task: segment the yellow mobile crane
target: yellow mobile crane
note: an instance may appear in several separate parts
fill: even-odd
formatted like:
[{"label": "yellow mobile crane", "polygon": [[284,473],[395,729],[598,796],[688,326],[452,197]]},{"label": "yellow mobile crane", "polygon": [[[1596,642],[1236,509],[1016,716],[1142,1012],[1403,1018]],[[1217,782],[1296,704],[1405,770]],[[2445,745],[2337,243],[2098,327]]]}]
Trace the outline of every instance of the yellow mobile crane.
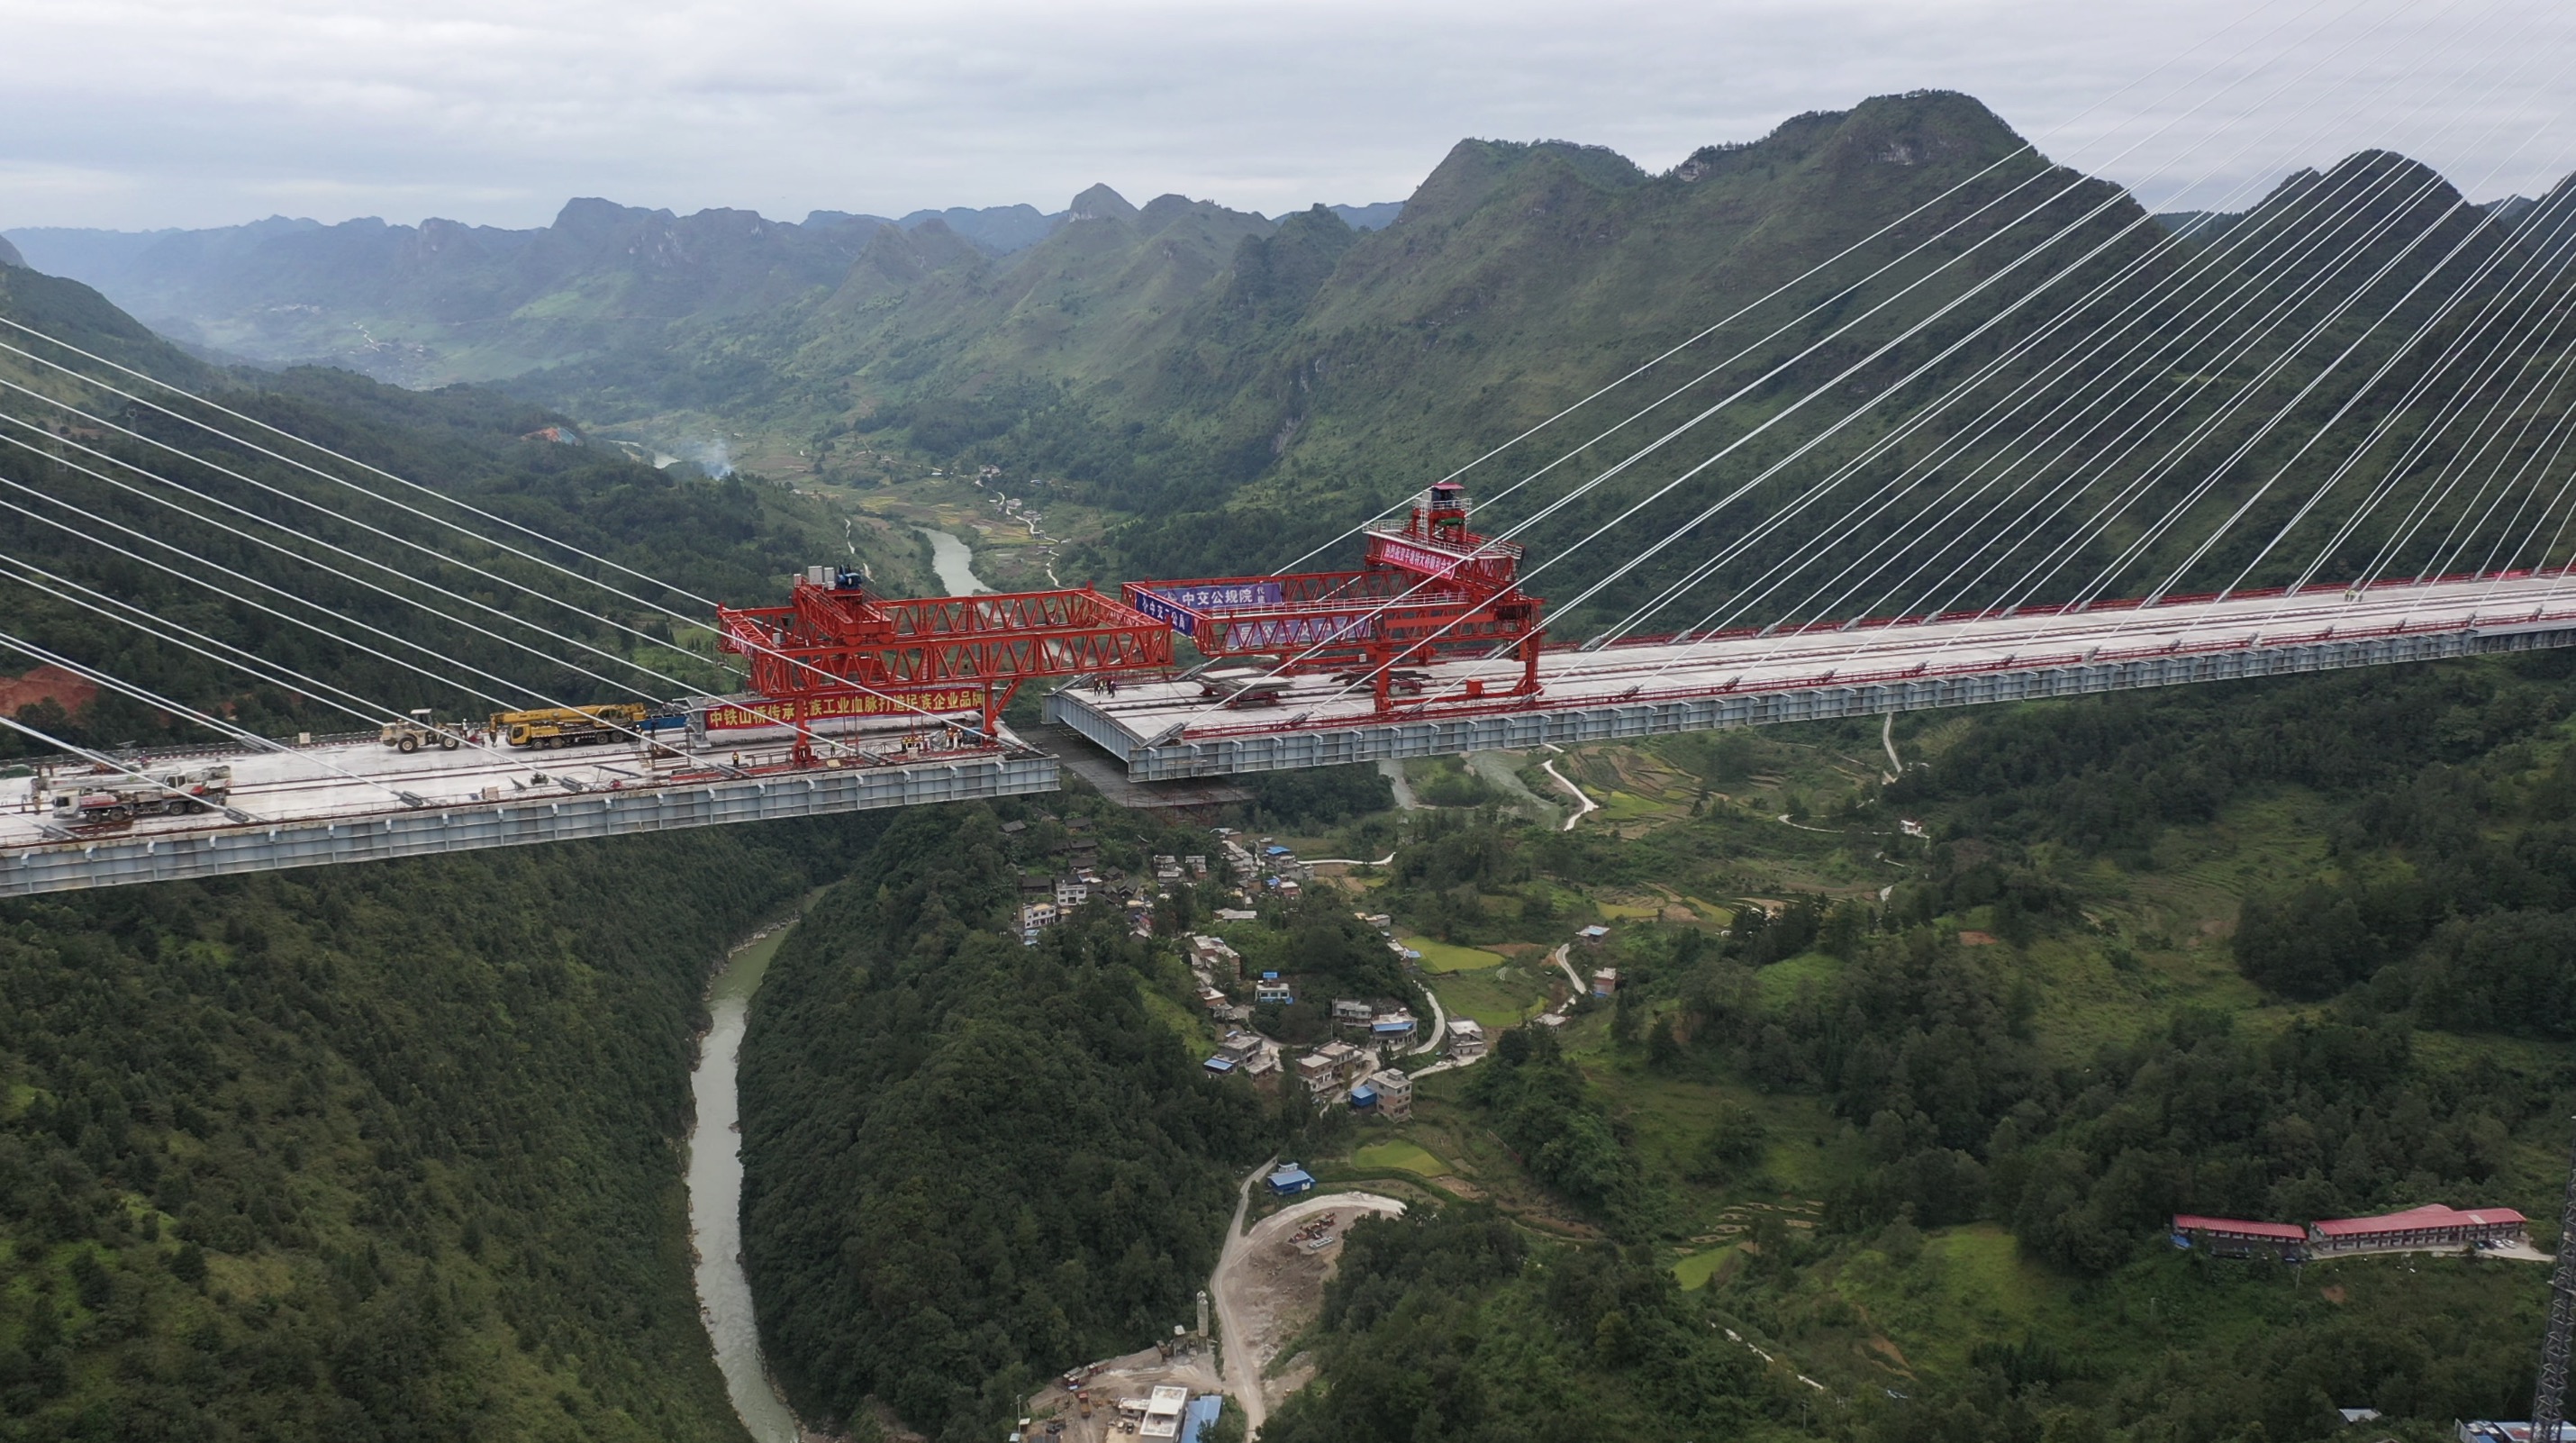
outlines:
[{"label": "yellow mobile crane", "polygon": [[515,747],[553,748],[607,741],[635,731],[646,720],[647,706],[629,703],[567,708],[545,708],[492,714],[489,723],[490,731]]}]

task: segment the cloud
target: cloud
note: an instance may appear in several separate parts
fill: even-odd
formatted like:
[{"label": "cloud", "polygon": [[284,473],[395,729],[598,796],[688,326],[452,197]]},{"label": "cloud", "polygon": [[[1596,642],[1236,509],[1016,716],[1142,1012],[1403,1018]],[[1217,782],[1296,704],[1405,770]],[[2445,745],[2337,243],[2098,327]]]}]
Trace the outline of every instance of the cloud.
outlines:
[{"label": "cloud", "polygon": [[2568,7],[2507,0],[2442,9],[2398,0],[2319,0],[2248,9],[2240,0],[1717,0],[1713,3],[1284,0],[926,3],[598,3],[594,0],[443,0],[443,4],[277,0],[0,0],[0,29],[12,36],[12,83],[0,92],[0,224],[206,225],[272,211],[537,224],[574,193],[685,210],[728,204],[795,218],[812,208],[900,213],[917,208],[1027,201],[1051,208],[1096,179],[1139,198],[1171,190],[1265,211],[1402,197],[1462,135],[1607,143],[1658,169],[1706,142],[1755,138],[1789,115],[1895,90],[1936,87],[1975,93],[2055,155],[2137,185],[2151,201],[2221,194],[2373,144],[2409,150],[2484,193],[2537,189],[2570,162],[2545,132],[2568,108],[2544,62],[2576,37]]}]

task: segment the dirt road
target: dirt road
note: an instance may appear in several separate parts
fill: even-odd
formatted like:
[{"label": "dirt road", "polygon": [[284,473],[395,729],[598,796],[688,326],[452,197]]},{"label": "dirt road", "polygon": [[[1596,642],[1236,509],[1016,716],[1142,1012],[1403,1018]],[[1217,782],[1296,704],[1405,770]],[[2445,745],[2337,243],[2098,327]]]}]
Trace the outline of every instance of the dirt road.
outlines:
[{"label": "dirt road", "polygon": [[[1248,1438],[1257,1438],[1269,1406],[1262,1373],[1284,1343],[1310,1322],[1321,1303],[1323,1285],[1340,1253],[1339,1228],[1363,1214],[1401,1214],[1405,1204],[1395,1199],[1358,1192],[1305,1197],[1246,1231],[1243,1226],[1251,1189],[1271,1166],[1267,1163],[1244,1179],[1227,1242],[1209,1286],[1222,1338],[1221,1373],[1226,1387],[1244,1411]],[[1308,1251],[1292,1237],[1305,1221],[1325,1211],[1337,1214],[1337,1229],[1328,1245]]]}]

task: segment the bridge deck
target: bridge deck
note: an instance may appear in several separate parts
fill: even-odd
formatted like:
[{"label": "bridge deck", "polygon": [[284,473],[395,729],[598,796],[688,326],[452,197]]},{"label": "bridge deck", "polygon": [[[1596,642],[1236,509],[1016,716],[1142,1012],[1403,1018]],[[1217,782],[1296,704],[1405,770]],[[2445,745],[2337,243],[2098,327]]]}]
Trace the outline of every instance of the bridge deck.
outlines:
[{"label": "bridge deck", "polygon": [[1323,676],[1296,677],[1274,707],[1221,710],[1192,682],[1122,683],[1115,693],[1089,686],[1051,696],[1047,715],[1111,751],[1141,780],[1302,767],[1970,704],[2576,644],[2576,577],[2557,573],[2457,579],[2348,592],[2341,588],[2101,606],[2086,611],[1911,619],[1794,632],[1550,651],[1542,659],[1539,697],[1465,699],[1469,678],[1497,694],[1517,679],[1518,662],[1452,661],[1419,668],[1431,679],[1420,704],[1379,717],[1367,692]]},{"label": "bridge deck", "polygon": [[[894,755],[892,759],[804,768],[789,766],[784,744],[741,750],[739,775],[709,767],[705,758],[651,761],[631,742],[553,751],[424,750],[407,756],[372,741],[298,748],[289,754],[189,752],[183,765],[230,764],[235,775],[231,806],[254,820],[243,824],[221,814],[142,818],[112,829],[64,829],[34,813],[34,779],[0,780],[0,897],[82,888],[968,799],[1054,791],[1059,783],[1055,759],[990,748]],[[413,807],[372,782],[411,792],[427,805]],[[152,770],[182,762],[155,756]],[[323,763],[366,779],[343,777]]]}]

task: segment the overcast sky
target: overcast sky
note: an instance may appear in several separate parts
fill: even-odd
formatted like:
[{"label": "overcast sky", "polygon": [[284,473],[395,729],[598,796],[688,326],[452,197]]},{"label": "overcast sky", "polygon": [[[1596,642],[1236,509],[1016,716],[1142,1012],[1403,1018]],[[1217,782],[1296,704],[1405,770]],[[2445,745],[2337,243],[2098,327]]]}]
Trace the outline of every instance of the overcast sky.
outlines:
[{"label": "overcast sky", "polygon": [[1703,143],[1755,139],[1789,115],[1915,87],[1967,90],[2056,157],[2130,184],[2152,205],[2225,202],[2293,167],[2384,144],[2435,163],[2478,198],[2539,189],[2570,168],[2576,7],[2559,0],[2290,1],[1910,0],[1408,3],[1404,0],[991,0],[947,4],[750,0],[689,5],[652,0],[0,0],[10,63],[0,87],[0,225],[207,226],[282,214],[539,225],[574,194],[686,211],[728,205],[793,219],[814,208],[876,212],[1028,201],[1050,211],[1096,180],[1140,201],[1169,190],[1273,214],[1310,203],[1401,199],[1461,136],[1605,144],[1660,170]]}]

